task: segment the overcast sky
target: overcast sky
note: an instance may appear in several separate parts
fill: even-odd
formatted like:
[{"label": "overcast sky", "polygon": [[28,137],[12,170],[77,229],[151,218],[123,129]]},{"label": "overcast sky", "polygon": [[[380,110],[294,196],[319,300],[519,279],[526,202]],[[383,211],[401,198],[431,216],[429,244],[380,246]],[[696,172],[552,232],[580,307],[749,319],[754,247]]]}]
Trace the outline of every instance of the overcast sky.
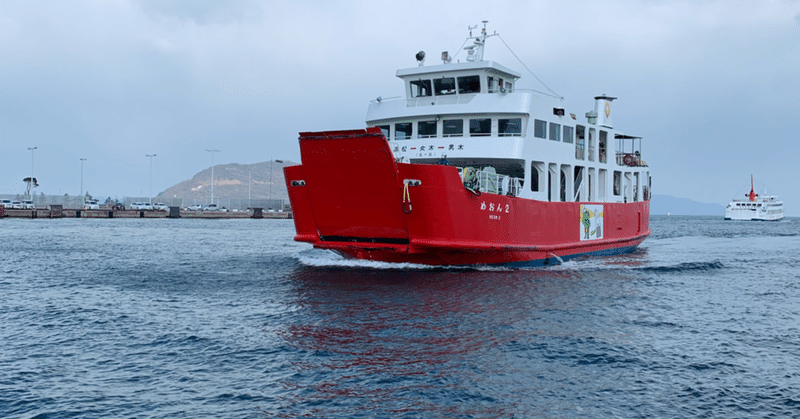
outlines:
[{"label": "overcast sky", "polygon": [[[800,216],[800,1],[480,1],[312,1],[121,0],[69,1],[0,0],[0,193],[22,193],[31,170],[31,147],[35,147],[33,172],[41,184],[36,193],[78,195],[84,157],[83,189],[99,197],[147,196],[149,187],[149,154],[153,154],[153,195],[211,166],[211,149],[216,149],[214,163],[253,163],[275,159],[299,161],[298,135],[300,131],[363,128],[368,100],[404,94],[395,70],[416,66],[415,52],[425,50],[432,65],[444,49],[455,55],[468,34],[467,27],[484,21],[549,88],[564,97],[567,110],[582,115],[593,108],[593,96],[605,93],[614,97],[615,128],[643,138],[643,158],[652,168],[654,193],[723,204],[749,191],[750,174],[755,175],[757,192],[777,193],[785,202],[787,215]],[[519,87],[543,89],[497,38],[489,39],[485,56],[523,74]]]}]

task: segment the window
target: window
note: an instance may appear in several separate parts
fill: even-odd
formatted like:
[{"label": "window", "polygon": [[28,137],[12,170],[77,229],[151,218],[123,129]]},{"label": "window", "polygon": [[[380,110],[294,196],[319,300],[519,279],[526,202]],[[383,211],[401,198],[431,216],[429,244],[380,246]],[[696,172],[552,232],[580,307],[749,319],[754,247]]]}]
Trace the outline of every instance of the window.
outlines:
[{"label": "window", "polygon": [[435,79],[434,82],[435,95],[445,95],[456,94],[456,89],[455,78],[452,77],[448,78],[444,78]]},{"label": "window", "polygon": [[489,76],[488,78],[487,76],[488,92],[488,93],[492,93],[495,92],[496,88],[494,77]]},{"label": "window", "polygon": [[388,139],[390,138],[390,125],[383,125],[379,126],[376,126],[381,129],[382,134]]},{"label": "window", "polygon": [[621,193],[621,172],[619,171],[614,171],[613,176],[613,194],[616,195],[620,195]]},{"label": "window", "polygon": [[469,119],[470,132],[470,136],[489,136],[491,133],[491,118],[482,118],[480,119]]},{"label": "window", "polygon": [[576,130],[576,147],[575,158],[581,160],[585,160],[585,127],[581,125],[577,125]]},{"label": "window", "polygon": [[521,118],[515,118],[511,119],[498,119],[498,132],[499,136],[521,136],[522,131],[521,122]]},{"label": "window", "polygon": [[505,82],[505,92],[510,93],[512,92],[512,83],[510,82]]},{"label": "window", "polygon": [[563,136],[562,141],[566,143],[573,143],[573,140],[574,128],[569,126],[564,126],[563,129]]},{"label": "window", "polygon": [[561,131],[561,124],[551,123],[549,125],[549,136],[550,140],[559,141],[560,141]]},{"label": "window", "polygon": [[544,162],[531,161],[531,192],[537,192],[542,191],[543,186]]},{"label": "window", "polygon": [[395,140],[403,140],[410,139],[412,134],[412,123],[395,123]]},{"label": "window", "polygon": [[546,133],[547,125],[546,121],[536,120],[534,122],[534,136],[538,138],[546,138]]},{"label": "window", "polygon": [[574,192],[575,201],[580,201],[582,200],[581,196],[582,186],[584,178],[584,167],[580,166],[575,166],[573,172],[573,181],[574,189],[573,194]]},{"label": "window", "polygon": [[474,76],[470,76],[458,77],[458,91],[460,94],[475,93],[480,93],[480,77],[476,75]]},{"label": "window", "polygon": [[607,163],[606,157],[607,137],[607,132],[600,129],[599,138],[599,163]]},{"label": "window", "polygon": [[418,124],[418,138],[425,138],[436,137],[437,133],[437,121],[420,121]]},{"label": "window", "polygon": [[431,80],[418,80],[410,82],[411,88],[411,93],[412,97],[426,97],[432,95],[431,84]]},{"label": "window", "polygon": [[458,137],[463,136],[463,120],[459,119],[455,120],[443,120],[443,137]]}]

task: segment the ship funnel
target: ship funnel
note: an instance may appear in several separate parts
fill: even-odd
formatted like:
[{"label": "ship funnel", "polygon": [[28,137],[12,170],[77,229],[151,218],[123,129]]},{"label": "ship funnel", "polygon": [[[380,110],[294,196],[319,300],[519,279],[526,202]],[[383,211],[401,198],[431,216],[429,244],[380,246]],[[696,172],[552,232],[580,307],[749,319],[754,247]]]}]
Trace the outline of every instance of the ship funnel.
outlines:
[{"label": "ship funnel", "polygon": [[613,128],[613,120],[611,106],[611,102],[617,98],[613,97],[610,97],[603,94],[603,95],[595,97],[595,106],[594,111],[596,114],[597,121],[597,125],[603,126],[609,128]]}]

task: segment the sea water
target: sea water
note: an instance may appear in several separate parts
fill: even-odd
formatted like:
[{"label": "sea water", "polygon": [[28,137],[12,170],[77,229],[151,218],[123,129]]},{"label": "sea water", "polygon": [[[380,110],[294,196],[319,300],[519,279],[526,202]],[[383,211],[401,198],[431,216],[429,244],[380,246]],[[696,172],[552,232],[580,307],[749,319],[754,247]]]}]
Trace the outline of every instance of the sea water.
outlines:
[{"label": "sea water", "polygon": [[292,220],[70,219],[0,220],[0,418],[102,418],[421,417],[425,418],[540,417],[716,417],[735,418],[800,416],[800,219],[769,223],[723,221],[721,217],[653,217],[652,234],[634,253],[610,257],[584,258],[545,268],[437,268],[344,260],[332,253],[294,242]]}]

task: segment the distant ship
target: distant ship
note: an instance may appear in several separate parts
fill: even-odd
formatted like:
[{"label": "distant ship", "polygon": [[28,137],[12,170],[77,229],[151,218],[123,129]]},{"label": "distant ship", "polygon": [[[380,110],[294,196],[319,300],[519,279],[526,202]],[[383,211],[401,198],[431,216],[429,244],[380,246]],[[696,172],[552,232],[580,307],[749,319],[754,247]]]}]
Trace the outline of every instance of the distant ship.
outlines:
[{"label": "distant ship", "polygon": [[784,216],[783,202],[779,200],[777,196],[771,195],[759,195],[754,192],[753,179],[751,174],[751,190],[749,194],[745,194],[746,200],[733,199],[726,208],[725,220],[764,221],[776,221],[781,220]]},{"label": "distant ship", "polygon": [[561,97],[516,87],[520,74],[497,63],[483,60],[484,45],[488,37],[485,27],[469,47],[466,62],[454,62],[447,52],[442,53],[442,65],[423,66],[425,52],[417,53],[418,66],[396,71],[405,88],[405,98],[377,98],[368,106],[366,129],[301,133],[299,141],[302,164],[284,168],[297,233],[294,239],[356,259],[436,265],[498,264],[516,266],[538,266],[557,263],[582,255],[605,255],[631,252],[649,235],[650,169],[641,156],[641,137],[626,135],[612,127],[612,96],[595,96],[594,109],[583,119],[565,109]]}]

